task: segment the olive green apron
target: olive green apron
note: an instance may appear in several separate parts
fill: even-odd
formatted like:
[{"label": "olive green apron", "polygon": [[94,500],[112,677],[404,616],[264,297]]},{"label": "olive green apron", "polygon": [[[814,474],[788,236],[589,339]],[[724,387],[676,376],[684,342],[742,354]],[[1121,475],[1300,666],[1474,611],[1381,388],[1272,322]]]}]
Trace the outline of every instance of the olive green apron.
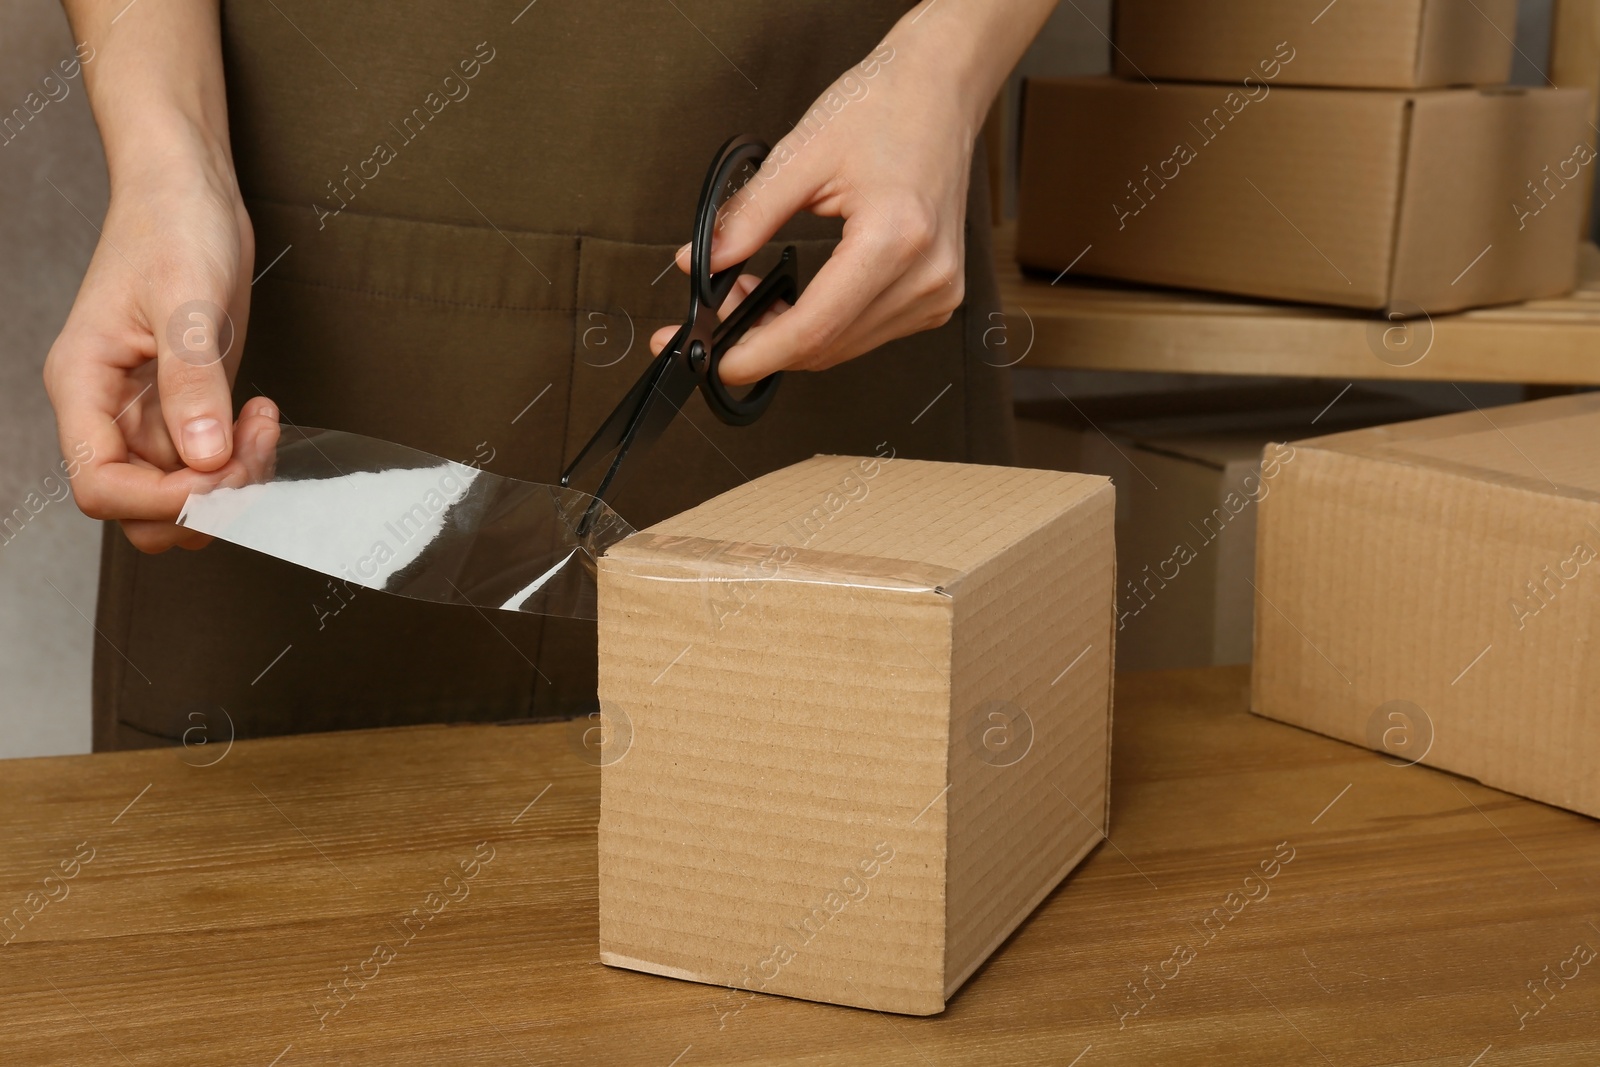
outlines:
[{"label": "olive green apron", "polygon": [[[289,421],[381,437],[517,478],[552,483],[649,360],[648,334],[684,314],[687,281],[668,265],[687,236],[703,171],[724,138],[743,131],[777,141],[833,79],[874,51],[906,0],[804,0],[777,6],[738,0],[552,0],[456,3],[447,12],[417,0],[365,5],[225,0],[223,29],[234,157],[257,239],[257,281],[235,396],[269,395]],[[219,542],[201,551],[143,556],[109,525],[103,547],[95,669],[95,748],[110,749],[173,743],[194,729],[247,736],[431,722],[571,716],[594,707],[595,628],[592,622],[438,606],[344,587],[317,574]],[[967,302],[946,327],[903,340],[823,374],[789,374],[767,416],[748,428],[721,425],[696,395],[657,445],[637,457],[614,505],[638,529],[761,474],[821,452],[870,454],[884,441],[901,456],[993,463],[1010,461],[1008,374],[981,359],[983,332],[996,305],[982,171],[975,168],[968,235]],[[809,280],[838,238],[838,221],[802,217],[786,228]],[[872,79],[861,72],[861,90],[845,107],[872,107]]]}]

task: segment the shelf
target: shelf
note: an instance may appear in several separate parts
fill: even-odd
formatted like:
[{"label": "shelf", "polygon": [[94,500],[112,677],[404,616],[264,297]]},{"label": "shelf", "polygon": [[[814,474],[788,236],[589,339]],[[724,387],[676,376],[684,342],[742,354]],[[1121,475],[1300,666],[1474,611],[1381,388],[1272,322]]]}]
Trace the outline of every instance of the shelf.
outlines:
[{"label": "shelf", "polygon": [[[1600,250],[1588,243],[1582,251],[1578,289],[1567,296],[1452,314],[1412,322],[1412,347],[1379,359],[1386,322],[1376,314],[1086,280],[1050,280],[1021,273],[1014,259],[1014,225],[1008,224],[995,230],[997,269],[1007,323],[1006,342],[1028,348],[1022,366],[1095,370],[1366,379],[1435,380],[1600,385]],[[1425,354],[1409,366],[1394,365],[1416,358],[1409,353],[1425,349]]]}]

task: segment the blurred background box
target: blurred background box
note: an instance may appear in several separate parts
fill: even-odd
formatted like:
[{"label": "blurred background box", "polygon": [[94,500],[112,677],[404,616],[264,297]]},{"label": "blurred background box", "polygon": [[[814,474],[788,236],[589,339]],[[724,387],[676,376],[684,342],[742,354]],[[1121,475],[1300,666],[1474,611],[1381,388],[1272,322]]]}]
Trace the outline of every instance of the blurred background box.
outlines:
[{"label": "blurred background box", "polygon": [[1114,72],[1122,77],[1227,82],[1263,77],[1262,60],[1271,60],[1281,42],[1296,56],[1276,78],[1276,84],[1404,89],[1464,85],[1497,85],[1508,81],[1512,67],[1517,8],[1514,0],[1283,0],[1118,0],[1114,8]]},{"label": "blurred background box", "polygon": [[1261,507],[1256,577],[1260,600],[1252,677],[1253,712],[1383,752],[1402,763],[1424,763],[1523,796],[1600,818],[1600,660],[1594,649],[1600,615],[1600,392],[1472,411],[1294,442],[1297,454]]},{"label": "blurred background box", "polygon": [[[1156,669],[1250,662],[1257,503],[1272,492],[1284,462],[1270,463],[1262,479],[1263,450],[1272,442],[1293,440],[1317,429],[1338,430],[1422,417],[1438,411],[1411,399],[1354,388],[1343,393],[1317,382],[1282,386],[1238,387],[1092,398],[1026,401],[1017,404],[1018,463],[1027,466],[1109,475],[1117,489],[1117,668]],[[1175,550],[1187,545],[1192,559]]]},{"label": "blurred background box", "polygon": [[1575,286],[1586,186],[1577,180],[1593,162],[1586,90],[1514,89],[1399,92],[1255,87],[1252,101],[1241,87],[1169,83],[1159,86],[1107,78],[1030,79],[1024,97],[1017,259],[1025,267],[1270,298],[1429,314],[1566,293]]}]

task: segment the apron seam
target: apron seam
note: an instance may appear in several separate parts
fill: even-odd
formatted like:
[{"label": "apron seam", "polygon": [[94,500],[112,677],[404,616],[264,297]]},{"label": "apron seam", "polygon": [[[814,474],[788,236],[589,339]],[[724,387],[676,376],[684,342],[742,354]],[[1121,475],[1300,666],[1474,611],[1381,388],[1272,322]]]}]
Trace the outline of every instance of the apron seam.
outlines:
[{"label": "apron seam", "polygon": [[[436,226],[477,231],[484,233],[498,233],[547,238],[558,240],[574,239],[601,241],[614,244],[671,250],[681,247],[682,241],[651,241],[635,240],[624,237],[608,237],[600,234],[555,230],[540,230],[490,225],[457,221],[445,218],[425,218],[412,215],[360,211],[347,207],[340,214],[373,221],[391,221],[424,226]],[[247,209],[254,203],[284,209],[298,209],[304,207],[301,203],[279,200],[267,196],[243,196]],[[800,240],[835,240],[835,238],[803,238]],[[775,239],[767,245],[780,245],[784,243]]]},{"label": "apron seam", "polygon": [[587,309],[574,306],[545,306],[521,304],[497,304],[465,301],[388,291],[280,276],[275,282],[367,296],[397,301],[438,305],[444,307],[560,314],[566,314]]},{"label": "apron seam", "polygon": [[[361,211],[351,208],[345,208],[339,213],[362,219],[378,221],[393,221],[419,225],[449,227],[479,231],[486,233],[502,232],[558,238],[572,237],[571,233],[556,231],[546,231],[490,226],[469,222],[461,222],[443,218],[424,218],[411,215]],[[303,205],[297,202],[285,201],[262,196],[247,196],[242,197],[248,210],[250,205],[257,204],[286,209],[303,209]]]}]

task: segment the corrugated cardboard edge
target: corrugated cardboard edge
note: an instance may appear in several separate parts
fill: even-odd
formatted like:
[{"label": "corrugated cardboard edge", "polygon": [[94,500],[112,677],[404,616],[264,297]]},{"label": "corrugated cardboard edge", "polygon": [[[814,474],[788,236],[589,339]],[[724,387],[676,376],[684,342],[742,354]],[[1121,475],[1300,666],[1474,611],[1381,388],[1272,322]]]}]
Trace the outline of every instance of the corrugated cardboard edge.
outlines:
[{"label": "corrugated cardboard edge", "polygon": [[[971,964],[948,983],[944,992],[944,998],[947,1002],[978,970],[982,968],[1027,919],[1102,842],[1108,839],[1108,832],[1098,839],[1089,841],[1063,865],[1037,893],[1033,895],[1012,921],[1005,925]],[[1113,682],[1107,697],[1106,752],[1106,780],[1108,784],[1103,809],[1104,826],[1109,830],[1111,814],[1111,773],[1115,686]],[[1111,654],[1114,661],[1115,620],[1110,629]],[[1113,560],[1113,576],[1115,576],[1115,564]]]},{"label": "corrugated cardboard edge", "polygon": [[713,986],[735,989],[711,977],[691,971],[606,950],[602,948],[599,953],[600,962],[604,965]]},{"label": "corrugated cardboard edge", "polygon": [[1408,97],[1402,106],[1400,124],[1399,172],[1394,196],[1383,288],[1386,307],[1394,308],[1398,254],[1402,230],[1407,221],[1405,208],[1408,190],[1413,177],[1413,134],[1415,114],[1415,100]]},{"label": "corrugated cardboard edge", "polygon": [[[1112,773],[1112,761],[1114,726],[1114,704],[1116,668],[1116,637],[1118,630],[1117,590],[1118,572],[1114,549],[1111,563],[1113,592],[1111,617],[1108,623],[1108,648],[1111,665],[1111,683],[1109,687],[1107,701],[1106,746],[1106,777],[1107,787],[1103,814],[1106,839],[1109,840],[1109,830],[1111,825]],[[1115,500],[1113,496],[1113,516],[1115,513]],[[1114,494],[1116,489],[1113,483],[1112,488]]]},{"label": "corrugated cardboard edge", "polygon": [[[1111,812],[1115,677],[1115,647],[1118,614],[1116,606],[1117,570],[1115,551],[1110,558],[1112,598],[1107,623],[1107,657],[1111,665],[1106,694],[1104,797],[1101,826],[1105,828],[1099,839],[1090,839],[1055,872],[996,933],[971,963],[948,981],[942,996],[947,1003],[975,973],[982,968],[1016,931],[1102,841],[1109,839]],[[1112,493],[1111,511],[1115,515],[1115,486],[1110,479],[1103,479],[1107,490]],[[950,857],[947,850],[946,859],[947,870],[945,885],[949,884],[948,868]],[[947,917],[946,932],[951,927]]]},{"label": "corrugated cardboard edge", "polygon": [[[946,1002],[980,969],[1038,907],[1085,858],[1107,838],[1102,836],[1099,840],[1091,839],[1067,862],[1030,898],[1021,912],[998,933],[971,964],[946,985],[943,996]],[[1106,812],[1109,819],[1109,798]]]},{"label": "corrugated cardboard edge", "polygon": [[1600,393],[1582,393],[1490,409],[1496,413],[1492,419],[1480,409],[1322,435],[1287,443],[1291,447],[1342,453],[1400,466],[1426,468],[1478,482],[1486,480],[1541,496],[1560,496],[1588,502],[1600,502],[1600,494],[1578,487],[1455,462],[1445,458],[1399,451],[1404,442],[1426,442],[1488,429],[1504,432],[1526,424],[1590,413],[1600,414]]}]

